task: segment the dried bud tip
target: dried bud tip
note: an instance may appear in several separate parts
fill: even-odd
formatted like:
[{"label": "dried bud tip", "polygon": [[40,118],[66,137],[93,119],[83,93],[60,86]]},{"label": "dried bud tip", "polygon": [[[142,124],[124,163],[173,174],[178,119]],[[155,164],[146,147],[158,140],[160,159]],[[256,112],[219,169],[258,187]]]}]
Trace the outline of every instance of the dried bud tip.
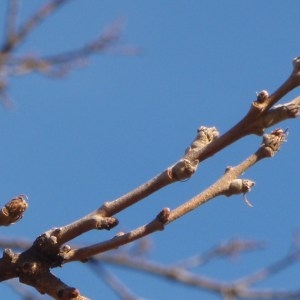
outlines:
[{"label": "dried bud tip", "polygon": [[157,215],[156,219],[162,223],[165,224],[168,220],[168,218],[170,214],[170,210],[169,208],[165,208]]},{"label": "dried bud tip", "polygon": [[234,168],[231,166],[227,166],[225,170],[225,174],[226,173]]},{"label": "dried bud tip", "polygon": [[269,97],[269,93],[265,90],[263,90],[261,91],[255,94],[257,94],[257,102],[262,103]]},{"label": "dried bud tip", "polygon": [[299,71],[300,69],[300,56],[299,56],[293,59],[293,66],[296,71]]},{"label": "dried bud tip", "polygon": [[116,237],[120,237],[125,235],[125,233],[123,232],[119,232],[114,236]]}]

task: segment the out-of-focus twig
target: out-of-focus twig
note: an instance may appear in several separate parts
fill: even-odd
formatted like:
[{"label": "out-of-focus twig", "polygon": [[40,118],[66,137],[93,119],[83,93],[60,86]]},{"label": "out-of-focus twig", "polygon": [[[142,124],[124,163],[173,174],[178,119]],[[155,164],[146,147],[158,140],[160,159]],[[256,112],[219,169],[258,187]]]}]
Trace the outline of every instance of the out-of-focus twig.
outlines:
[{"label": "out-of-focus twig", "polygon": [[37,26],[49,16],[50,16],[69,0],[51,0],[42,6],[26,21],[22,25],[18,27],[17,22],[20,13],[18,0],[11,0],[8,5],[6,28],[5,27],[6,35],[4,42],[0,48],[0,98],[5,106],[9,107],[13,105],[9,96],[8,89],[10,78],[14,76],[22,76],[34,72],[54,78],[60,78],[77,68],[82,67],[86,65],[89,57],[95,54],[103,53],[117,49],[118,53],[124,55],[136,55],[139,51],[137,47],[125,45],[116,45],[120,39],[123,26],[122,20],[118,20],[106,28],[99,37],[77,48],[61,53],[56,53],[52,55],[37,55],[33,54],[35,49],[29,53],[15,55],[15,51],[18,45],[22,44],[23,42]]},{"label": "out-of-focus twig", "polygon": [[19,283],[14,280],[10,280],[5,282],[8,286],[10,286],[13,291],[22,297],[22,300],[45,300],[45,297],[43,296],[39,296],[26,289],[24,285],[20,285]]},{"label": "out-of-focus twig", "polygon": [[289,253],[281,259],[267,267],[264,268],[252,274],[248,275],[243,278],[240,279],[235,282],[236,285],[246,286],[250,286],[262,281],[266,280],[269,276],[270,277],[292,265],[293,265],[300,260],[300,251],[299,249],[290,253]]},{"label": "out-of-focus twig", "polygon": [[120,299],[125,300],[142,300],[142,298],[134,295],[132,291],[122,282],[120,280],[117,276],[113,274],[104,268],[99,261],[95,259],[91,259],[88,263],[88,264],[91,268],[103,281],[107,283],[107,285],[111,287],[113,291],[117,294]]},{"label": "out-of-focus twig", "polygon": [[172,266],[168,266],[152,262],[148,260],[133,257],[125,253],[121,254],[103,254],[98,256],[99,261],[119,265],[154,275],[163,277],[180,283],[223,295],[225,299],[299,299],[300,294],[300,290],[292,291],[285,291],[278,289],[256,289],[251,286],[260,281],[265,281],[278,272],[283,270],[289,267],[299,260],[300,251],[290,254],[276,262],[272,265],[248,277],[231,282],[224,282],[203,276],[200,276],[176,265]]},{"label": "out-of-focus twig", "polygon": [[245,252],[250,252],[262,249],[264,248],[264,244],[265,243],[251,240],[234,239],[221,244],[214,247],[208,251],[202,254],[197,255],[178,262],[174,265],[184,269],[189,268],[193,268],[201,266],[208,263],[214,259],[224,258],[231,257],[235,257],[244,253]]},{"label": "out-of-focus twig", "polygon": [[48,56],[23,55],[22,57],[11,57],[7,62],[7,71],[10,76],[18,76],[34,72],[53,77],[60,77],[65,75],[75,68],[85,66],[89,57],[93,55],[101,53],[110,48],[119,40],[123,23],[117,21],[107,29],[96,39],[76,49],[73,49],[69,51]]},{"label": "out-of-focus twig", "polygon": [[8,40],[13,36],[15,36],[17,30],[19,14],[20,6],[20,0],[11,0],[7,2],[8,7],[6,15],[5,34],[6,40]]},{"label": "out-of-focus twig", "polygon": [[[8,53],[13,50],[16,46],[24,40],[30,32],[42,22],[46,17],[50,15],[56,10],[63,4],[69,0],[51,0],[45,5],[44,5],[35,13],[21,26],[19,30],[14,30],[15,33],[8,36],[6,41],[2,47],[1,48],[1,53],[3,54]],[[16,15],[15,18],[17,17]]]}]

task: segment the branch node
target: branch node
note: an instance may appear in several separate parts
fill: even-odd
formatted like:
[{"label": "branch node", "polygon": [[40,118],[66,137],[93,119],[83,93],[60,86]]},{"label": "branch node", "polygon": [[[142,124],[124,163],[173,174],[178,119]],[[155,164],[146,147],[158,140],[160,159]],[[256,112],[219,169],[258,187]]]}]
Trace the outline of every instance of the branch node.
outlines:
[{"label": "branch node", "polygon": [[280,146],[281,148],[282,143],[287,141],[286,138],[288,134],[288,130],[287,128],[284,132],[282,129],[276,129],[269,134],[265,134],[263,137],[263,142],[261,147],[258,152],[262,157],[273,157],[278,150],[279,152]]},{"label": "branch node", "polygon": [[199,162],[199,160],[196,160],[192,162],[190,160],[186,159],[182,159],[172,167],[169,167],[167,171],[168,177],[173,180],[182,181],[184,181],[188,179],[196,172]]}]

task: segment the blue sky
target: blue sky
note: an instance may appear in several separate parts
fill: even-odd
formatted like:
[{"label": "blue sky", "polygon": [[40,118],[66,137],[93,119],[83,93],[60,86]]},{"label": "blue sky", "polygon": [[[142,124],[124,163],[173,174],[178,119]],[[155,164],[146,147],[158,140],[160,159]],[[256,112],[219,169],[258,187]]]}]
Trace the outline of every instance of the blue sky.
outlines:
[{"label": "blue sky", "polygon": [[[46,55],[75,48],[93,39],[116,20],[123,19],[125,24],[119,45],[134,45],[140,49],[141,55],[106,54],[92,57],[87,67],[75,71],[61,81],[33,75],[14,78],[10,81],[9,92],[16,106],[12,110],[0,109],[1,157],[0,197],[4,203],[17,194],[29,195],[29,209],[20,223],[0,231],[5,237],[33,239],[47,229],[69,223],[100,206],[103,202],[111,200],[129,191],[162,171],[182,156],[185,149],[193,139],[199,125],[216,126],[222,134],[242,118],[260,90],[274,91],[291,73],[291,60],[300,54],[300,41],[299,21],[300,3],[296,1],[236,1],[173,1],[91,1],[75,0],[66,5],[36,29],[18,50],[19,54],[29,53]],[[284,256],[290,247],[293,234],[299,227],[299,133],[299,120],[290,120],[279,126],[289,129],[288,141],[274,158],[263,161],[246,172],[243,177],[255,180],[256,185],[248,197],[255,207],[247,207],[240,196],[228,198],[219,197],[167,227],[165,231],[151,235],[152,248],[148,258],[161,263],[170,264],[200,253],[221,242],[234,237],[266,241],[268,249],[227,261],[217,261],[194,272],[222,280],[235,279],[250,273]],[[148,222],[164,207],[174,208],[198,193],[221,176],[226,166],[238,164],[256,150],[262,141],[260,137],[250,136],[235,144],[201,164],[196,175],[187,182],[173,184],[118,215],[120,225],[110,233],[94,231],[81,237],[75,242],[95,243],[110,237],[120,230],[127,231]],[[128,270],[112,268],[135,294],[146,299],[182,299],[187,297],[201,299],[219,299],[217,296]],[[76,287],[92,299],[117,299],[111,290],[101,283],[98,278],[83,265],[76,263],[54,271],[65,282]],[[294,267],[257,287],[299,288],[294,278],[299,275],[299,267]],[[22,20],[32,14],[42,1],[22,2]],[[20,299],[3,283],[0,292],[10,299]],[[300,94],[297,89],[280,101],[287,102]],[[0,14],[2,21],[5,9],[3,4]]]}]

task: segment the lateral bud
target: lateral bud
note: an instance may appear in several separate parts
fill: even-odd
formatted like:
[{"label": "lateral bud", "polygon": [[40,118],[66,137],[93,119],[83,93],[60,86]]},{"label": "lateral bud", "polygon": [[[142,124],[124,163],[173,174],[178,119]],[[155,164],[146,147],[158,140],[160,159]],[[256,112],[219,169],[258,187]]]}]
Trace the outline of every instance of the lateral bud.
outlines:
[{"label": "lateral bud", "polygon": [[248,179],[234,179],[230,184],[228,189],[225,195],[229,197],[229,196],[237,194],[243,194],[243,199],[245,202],[249,207],[254,207],[246,197],[246,193],[250,192],[251,188],[255,185],[255,182]]},{"label": "lateral bud", "polygon": [[163,210],[161,211],[160,212],[156,217],[157,220],[162,223],[165,224],[167,223],[170,213],[170,208],[166,207],[168,208],[161,209]]},{"label": "lateral bud", "polygon": [[260,103],[262,103],[266,101],[267,98],[268,100],[269,94],[266,90],[263,90],[257,93],[255,94],[257,94],[257,98],[256,101]]},{"label": "lateral bud", "polygon": [[27,198],[27,196],[23,195],[19,195],[11,200],[2,208],[1,212],[4,218],[3,217],[4,221],[0,224],[3,226],[8,226],[17,222],[23,217],[23,213],[25,212],[28,207]]},{"label": "lateral bud", "polygon": [[195,138],[189,147],[186,149],[185,154],[186,154],[190,151],[195,151],[199,150],[204,147],[208,144],[212,142],[214,140],[219,137],[219,133],[215,127],[208,127],[202,126],[197,129],[197,134]]},{"label": "lateral bud", "polygon": [[300,69],[300,56],[296,57],[293,59],[293,73],[299,73]]},{"label": "lateral bud", "polygon": [[103,230],[101,229],[110,230],[119,224],[119,220],[114,217],[103,217],[100,222],[98,222],[96,229]]},{"label": "lateral bud", "polygon": [[169,178],[172,179],[180,181],[184,181],[188,179],[196,172],[199,162],[200,161],[196,160],[192,162],[190,160],[186,159],[181,159],[180,161],[173,166],[169,168],[167,170]]},{"label": "lateral bud", "polygon": [[281,148],[282,143],[287,141],[286,139],[288,132],[287,128],[284,132],[282,129],[277,129],[268,134],[263,135],[263,140],[262,145],[260,149],[260,152],[263,157],[273,157],[278,150],[279,152],[280,146]]}]

